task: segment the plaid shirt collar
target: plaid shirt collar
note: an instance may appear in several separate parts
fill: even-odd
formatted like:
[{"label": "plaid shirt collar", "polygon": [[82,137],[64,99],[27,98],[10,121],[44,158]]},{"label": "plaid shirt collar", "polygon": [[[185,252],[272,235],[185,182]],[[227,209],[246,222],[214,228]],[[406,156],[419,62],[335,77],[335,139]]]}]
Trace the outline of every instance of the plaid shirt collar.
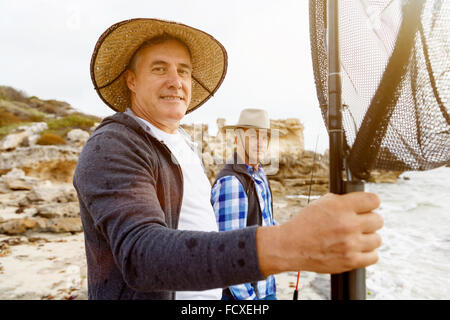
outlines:
[{"label": "plaid shirt collar", "polygon": [[250,175],[257,174],[263,175],[265,173],[263,168],[261,164],[259,163],[257,171],[253,166],[246,164],[245,164],[247,171]]}]

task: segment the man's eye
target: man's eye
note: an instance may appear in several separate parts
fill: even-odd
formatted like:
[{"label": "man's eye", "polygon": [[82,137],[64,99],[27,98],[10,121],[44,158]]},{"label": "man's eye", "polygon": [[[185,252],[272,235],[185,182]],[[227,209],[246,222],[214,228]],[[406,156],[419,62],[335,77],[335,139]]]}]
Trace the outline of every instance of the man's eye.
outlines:
[{"label": "man's eye", "polygon": [[156,73],[162,73],[164,72],[164,68],[162,67],[156,67],[152,68],[152,71]]},{"label": "man's eye", "polygon": [[185,76],[186,76],[190,75],[190,71],[188,70],[186,70],[182,69],[184,70],[179,70],[179,74]]}]

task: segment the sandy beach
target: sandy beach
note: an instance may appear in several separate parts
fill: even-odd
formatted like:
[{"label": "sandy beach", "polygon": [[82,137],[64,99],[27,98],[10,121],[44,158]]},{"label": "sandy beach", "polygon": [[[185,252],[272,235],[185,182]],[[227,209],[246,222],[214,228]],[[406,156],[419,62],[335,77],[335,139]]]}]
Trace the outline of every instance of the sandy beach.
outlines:
[{"label": "sandy beach", "polygon": [[0,300],[12,300],[21,299],[28,300],[51,299],[87,299],[86,259],[84,249],[84,233],[71,234],[39,233],[31,233],[24,236],[12,236],[0,235],[0,291]]}]

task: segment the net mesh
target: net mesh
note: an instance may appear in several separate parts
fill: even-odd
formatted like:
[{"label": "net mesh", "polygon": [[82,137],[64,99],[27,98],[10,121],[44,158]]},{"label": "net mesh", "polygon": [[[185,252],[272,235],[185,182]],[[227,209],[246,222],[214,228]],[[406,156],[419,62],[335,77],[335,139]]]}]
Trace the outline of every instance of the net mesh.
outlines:
[{"label": "net mesh", "polygon": [[[408,1],[394,0],[362,0],[358,1],[340,0],[339,5],[339,35],[342,85],[343,121],[345,140],[347,146],[346,163],[353,175],[366,180],[373,170],[427,170],[448,164],[450,160],[450,120],[449,116],[450,52],[449,39],[450,1],[440,0],[412,0]],[[327,126],[327,79],[328,75],[326,9],[326,0],[310,0],[310,31],[312,56],[317,95],[324,120]]]}]

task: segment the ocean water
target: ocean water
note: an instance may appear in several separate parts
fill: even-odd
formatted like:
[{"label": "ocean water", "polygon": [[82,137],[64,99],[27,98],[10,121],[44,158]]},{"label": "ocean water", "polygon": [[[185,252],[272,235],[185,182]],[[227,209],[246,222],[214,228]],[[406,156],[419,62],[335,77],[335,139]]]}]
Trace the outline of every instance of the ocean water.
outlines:
[{"label": "ocean water", "polygon": [[377,211],[383,216],[385,224],[379,233],[383,239],[383,243],[379,250],[380,259],[378,263],[366,269],[366,284],[368,292],[367,299],[450,299],[450,167],[442,167],[424,172],[404,172],[396,184],[366,184],[365,190],[377,193],[381,200],[381,206]]},{"label": "ocean water", "polygon": [[[379,232],[384,243],[378,250],[380,259],[377,264],[370,266],[366,268],[366,277],[367,299],[385,300],[444,299],[450,299],[450,168],[443,167],[424,172],[406,172],[402,174],[397,182],[393,184],[381,183],[371,183],[365,184],[365,190],[376,193],[381,198],[381,205],[376,211],[383,216],[385,224]],[[301,273],[299,298],[303,300],[330,299],[330,275],[307,272]],[[286,273],[285,278],[279,277],[277,281],[280,299],[292,299],[292,285],[297,277],[295,272]]]}]

